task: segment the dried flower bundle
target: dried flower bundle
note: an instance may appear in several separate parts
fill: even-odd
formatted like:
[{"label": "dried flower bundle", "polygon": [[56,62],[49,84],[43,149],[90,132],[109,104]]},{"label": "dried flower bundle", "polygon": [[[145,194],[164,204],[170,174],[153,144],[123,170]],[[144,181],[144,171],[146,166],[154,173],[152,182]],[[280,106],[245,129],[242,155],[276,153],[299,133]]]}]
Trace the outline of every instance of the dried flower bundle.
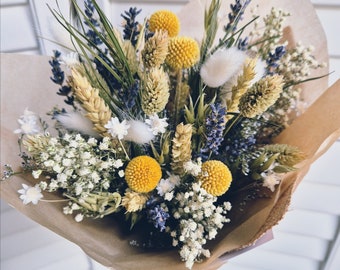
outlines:
[{"label": "dried flower bundle", "polygon": [[[138,246],[176,247],[187,269],[211,254],[205,245],[217,235],[225,223],[234,222],[229,217],[230,211],[242,211],[232,208],[234,196],[244,196],[244,201],[255,201],[259,198],[270,197],[280,184],[284,174],[293,170],[305,155],[295,147],[273,143],[273,138],[289,124],[291,111],[295,109],[299,94],[298,85],[309,78],[310,70],[321,67],[312,56],[311,51],[298,44],[296,48],[286,50],[281,23],[289,14],[274,8],[264,19],[264,28],[258,27],[258,16],[241,27],[242,16],[250,1],[235,1],[223,26],[223,37],[217,36],[221,0],[212,0],[205,13],[204,36],[199,42],[190,37],[179,36],[180,22],[175,13],[165,10],[156,11],[140,25],[137,20],[140,11],[133,7],[123,13],[124,29],[122,34],[114,28],[95,1],[85,0],[84,12],[74,0],[73,4],[80,17],[80,28],[68,22],[58,10],[50,10],[72,37],[76,45],[72,57],[66,57],[56,50],[50,62],[52,70],[52,81],[60,86],[58,95],[65,97],[66,108],[53,108],[52,113],[58,135],[50,136],[49,129],[39,116],[27,109],[18,121],[20,126],[15,132],[21,134],[19,141],[28,153],[20,152],[24,162],[24,171],[30,171],[38,182],[35,187],[24,186],[19,192],[24,204],[36,203],[43,198],[42,192],[61,191],[66,201],[63,212],[72,215],[78,223],[85,218],[101,218],[110,215],[126,224],[135,231],[149,232]],[[15,172],[8,166],[3,179],[10,178]],[[248,36],[244,36],[244,29],[253,27]],[[302,62],[303,69],[296,72]]]}]

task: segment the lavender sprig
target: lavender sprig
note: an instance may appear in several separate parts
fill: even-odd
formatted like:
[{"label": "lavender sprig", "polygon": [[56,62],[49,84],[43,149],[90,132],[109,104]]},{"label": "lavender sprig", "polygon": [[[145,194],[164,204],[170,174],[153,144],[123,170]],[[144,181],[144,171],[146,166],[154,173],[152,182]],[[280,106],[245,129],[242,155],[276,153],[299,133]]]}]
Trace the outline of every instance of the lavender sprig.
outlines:
[{"label": "lavender sprig", "polygon": [[230,31],[232,32],[236,31],[238,23],[242,18],[243,15],[246,8],[250,2],[250,0],[245,0],[247,1],[241,0],[236,0],[235,3],[236,4],[230,4],[231,11],[228,15],[229,22],[228,23],[224,28],[225,32],[229,33],[228,32]]},{"label": "lavender sprig", "polygon": [[201,149],[201,156],[203,160],[209,159],[207,153],[212,153],[218,155],[218,151],[220,146],[224,139],[223,135],[223,131],[225,126],[225,120],[226,108],[219,103],[210,105],[211,111],[206,119],[206,123],[207,139],[204,146]]},{"label": "lavender sprig", "polygon": [[137,79],[136,79],[133,85],[126,91],[122,89],[119,90],[118,94],[124,104],[123,104],[127,110],[131,111],[132,109],[136,107],[136,102],[138,95],[140,87],[140,81]]},{"label": "lavender sprig", "polygon": [[[92,26],[100,28],[99,27],[100,25],[98,21],[94,16],[95,12],[95,9],[93,5],[92,0],[86,0],[84,1],[85,9],[84,11],[89,21],[88,23],[85,19],[84,23],[85,25],[89,25],[89,22]],[[86,33],[87,38],[88,36],[89,41],[89,45],[93,44],[97,46],[103,44],[103,42],[101,39],[94,30],[90,29],[88,29]]]},{"label": "lavender sprig", "polygon": [[163,208],[159,205],[156,205],[153,209],[149,209],[147,212],[147,216],[149,221],[152,223],[153,223],[154,227],[160,230],[161,232],[165,230],[166,226],[165,227],[166,221],[170,216],[168,212]]},{"label": "lavender sprig", "polygon": [[269,56],[266,60],[267,66],[267,73],[268,75],[272,75],[276,72],[275,71],[279,65],[278,66],[278,61],[282,58],[285,53],[286,53],[285,46],[280,46],[276,47],[274,52],[273,53],[269,52]]},{"label": "lavender sprig", "polygon": [[51,70],[53,76],[49,78],[56,84],[60,86],[59,90],[58,90],[57,94],[66,97],[66,99],[64,100],[66,104],[74,106],[74,98],[71,94],[71,87],[67,85],[64,85],[65,75],[60,66],[60,58],[61,54],[62,53],[57,50],[52,51],[54,54],[51,60],[49,60],[49,63],[52,68]]},{"label": "lavender sprig", "polygon": [[138,28],[139,24],[136,20],[137,15],[141,12],[141,9],[139,10],[138,11],[136,7],[132,8],[132,7],[128,10],[130,11],[125,11],[123,15],[122,13],[121,15],[125,21],[123,33],[123,38],[127,40],[130,40],[133,46],[135,46],[137,42],[140,32]]},{"label": "lavender sprig", "polygon": [[242,51],[246,51],[248,48],[249,43],[248,38],[248,37],[243,38],[245,39],[240,38],[238,41],[237,46],[238,49]]}]

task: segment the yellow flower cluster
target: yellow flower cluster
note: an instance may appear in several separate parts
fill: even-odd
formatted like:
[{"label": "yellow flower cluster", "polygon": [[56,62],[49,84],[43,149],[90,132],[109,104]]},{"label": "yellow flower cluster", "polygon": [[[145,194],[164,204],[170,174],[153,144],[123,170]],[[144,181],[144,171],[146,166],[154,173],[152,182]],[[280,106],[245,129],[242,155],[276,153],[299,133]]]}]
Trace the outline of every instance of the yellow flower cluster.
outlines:
[{"label": "yellow flower cluster", "polygon": [[161,168],[159,164],[156,160],[151,157],[143,155],[144,156],[138,156],[132,159],[127,166],[125,170],[125,179],[128,185],[133,191],[142,193],[146,193],[151,191],[155,189],[162,176]]},{"label": "yellow flower cluster", "polygon": [[202,163],[201,173],[198,177],[198,180],[202,182],[202,187],[209,193],[214,196],[220,196],[224,194],[228,190],[230,186],[232,181],[232,177],[231,173],[229,169],[223,162],[216,160],[210,160]]},{"label": "yellow flower cluster", "polygon": [[166,10],[161,10],[152,14],[149,20],[149,27],[150,31],[154,32],[159,31],[166,31],[170,37],[168,47],[168,52],[167,56],[165,60],[170,67],[174,69],[189,68],[195,64],[196,64],[199,59],[199,55],[200,51],[197,42],[193,39],[189,37],[180,37],[178,36],[180,28],[179,20],[177,16],[173,12]]},{"label": "yellow flower cluster", "polygon": [[178,17],[173,12],[166,10],[160,10],[152,14],[149,20],[149,27],[150,31],[154,32],[157,30],[162,30],[167,32],[170,38],[171,37],[177,36],[180,30],[180,23]]},{"label": "yellow flower cluster", "polygon": [[200,53],[199,47],[197,43],[194,39],[187,37],[175,37],[170,39],[166,61],[167,64],[174,69],[188,68],[196,64],[199,59],[199,51]]}]

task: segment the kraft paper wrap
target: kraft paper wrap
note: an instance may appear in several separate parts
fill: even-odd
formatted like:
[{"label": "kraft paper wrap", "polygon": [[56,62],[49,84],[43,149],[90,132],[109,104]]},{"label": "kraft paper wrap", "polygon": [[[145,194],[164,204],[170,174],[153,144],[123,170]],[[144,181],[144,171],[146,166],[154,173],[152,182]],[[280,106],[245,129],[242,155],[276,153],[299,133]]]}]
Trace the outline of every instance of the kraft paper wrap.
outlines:
[{"label": "kraft paper wrap", "polygon": [[[307,159],[299,165],[299,170],[287,174],[271,198],[259,199],[251,204],[241,216],[237,210],[231,213],[231,223],[226,225],[219,233],[216,239],[208,244],[212,257],[196,265],[192,269],[214,270],[225,263],[230,253],[252,245],[269,230],[282,219],[288,208],[292,194],[297,185],[303,178],[312,163],[325,152],[340,135],[340,80],[327,90],[327,78],[316,81],[310,82],[304,86],[306,100],[312,104],[304,114],[298,118],[277,138],[277,142],[298,146],[307,155]],[[20,175],[0,183],[1,198],[16,209],[36,222],[78,245],[92,258],[104,265],[119,270],[151,269],[178,270],[186,269],[180,259],[177,250],[169,250],[147,251],[130,246],[129,242],[135,236],[124,234],[115,220],[110,217],[94,220],[86,219],[80,223],[75,222],[72,216],[66,216],[61,212],[65,203],[54,203],[40,202],[36,205],[23,205],[17,193],[22,183],[34,184],[35,180],[29,175]],[[57,86],[50,81],[51,71],[48,63],[49,57],[11,54],[1,54],[1,165],[10,164],[16,169],[21,161],[18,155],[17,135],[12,132],[18,128],[17,120],[26,108],[38,113],[46,120],[45,113],[58,104],[63,107],[62,97],[56,95]],[[304,0],[278,1],[252,1],[261,7],[261,14],[266,14],[273,5],[291,11],[292,15],[288,20],[289,27],[285,31],[291,42],[301,40],[305,45],[313,43],[318,61],[328,61],[327,46],[323,31],[311,4]],[[205,1],[191,1],[180,13],[183,34],[187,31],[199,39]],[[61,197],[57,194],[44,193],[44,199],[57,199]],[[319,71],[319,75],[327,73],[327,69]],[[237,207],[237,197],[232,204]],[[245,14],[245,21],[249,15]]]}]

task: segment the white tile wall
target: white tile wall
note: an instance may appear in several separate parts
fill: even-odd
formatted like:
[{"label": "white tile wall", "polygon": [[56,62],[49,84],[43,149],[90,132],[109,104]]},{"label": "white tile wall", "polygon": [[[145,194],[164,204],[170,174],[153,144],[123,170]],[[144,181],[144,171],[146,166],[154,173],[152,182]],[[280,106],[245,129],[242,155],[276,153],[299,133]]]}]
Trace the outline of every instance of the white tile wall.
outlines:
[{"label": "white tile wall", "polygon": [[[298,188],[293,198],[291,208],[282,222],[274,228],[275,239],[257,248],[231,260],[224,266],[220,270],[319,270],[340,270],[340,241],[339,237],[340,211],[340,178],[337,169],[340,158],[340,141],[338,141],[318,161],[314,163],[305,179]],[[102,270],[106,268],[87,257],[79,247],[44,228],[12,209],[1,200],[1,214],[0,225],[1,231],[0,270],[56,270],[63,269],[86,270]],[[17,52],[35,54],[40,52],[49,54],[54,45],[47,42],[39,42],[37,34],[48,37],[49,29],[48,19],[45,2],[53,4],[54,0],[0,0],[1,52]],[[330,76],[331,84],[340,78],[340,37],[339,33],[340,17],[340,0],[312,0],[327,36],[330,55],[330,70],[335,72]],[[120,23],[120,19],[113,15],[131,6],[141,6],[145,13],[160,7],[172,8],[176,12],[187,0],[101,0],[100,2],[116,24]],[[327,192],[328,196],[321,196]]]}]

